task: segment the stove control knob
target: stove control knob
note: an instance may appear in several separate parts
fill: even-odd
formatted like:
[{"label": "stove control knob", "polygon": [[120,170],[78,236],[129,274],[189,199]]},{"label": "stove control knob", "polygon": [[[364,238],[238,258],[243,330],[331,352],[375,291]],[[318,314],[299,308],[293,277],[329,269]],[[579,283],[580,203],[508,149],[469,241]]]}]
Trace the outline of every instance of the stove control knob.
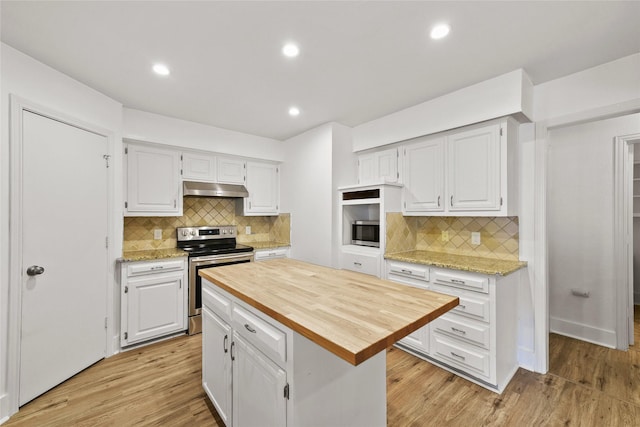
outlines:
[{"label": "stove control knob", "polygon": [[192,230],[190,233],[191,236],[195,237],[197,234],[195,230]]},{"label": "stove control knob", "polygon": [[228,231],[230,232],[228,233],[233,235],[234,234],[234,230],[232,229],[231,229]]},{"label": "stove control knob", "polygon": [[225,229],[223,229],[222,232],[222,234],[227,234],[227,230]]},{"label": "stove control knob", "polygon": [[188,236],[189,234],[188,230],[183,230],[182,233],[183,236]]}]

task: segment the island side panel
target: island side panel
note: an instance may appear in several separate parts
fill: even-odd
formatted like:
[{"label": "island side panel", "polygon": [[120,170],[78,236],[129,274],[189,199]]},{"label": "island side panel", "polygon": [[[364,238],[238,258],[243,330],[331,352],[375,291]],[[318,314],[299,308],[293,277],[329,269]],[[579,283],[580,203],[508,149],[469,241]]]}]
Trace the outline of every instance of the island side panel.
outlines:
[{"label": "island side panel", "polygon": [[289,407],[288,418],[291,422],[290,426],[300,427],[307,426],[317,426],[382,427],[386,426],[386,349],[356,366],[349,363],[294,331],[291,359],[293,364],[293,374],[290,379],[291,383],[291,398]]}]

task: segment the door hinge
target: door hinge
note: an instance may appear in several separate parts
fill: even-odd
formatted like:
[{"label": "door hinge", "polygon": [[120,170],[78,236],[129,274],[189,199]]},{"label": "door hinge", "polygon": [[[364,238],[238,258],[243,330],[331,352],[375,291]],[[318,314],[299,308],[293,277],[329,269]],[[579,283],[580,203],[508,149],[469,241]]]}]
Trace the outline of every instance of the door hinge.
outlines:
[{"label": "door hinge", "polygon": [[106,237],[105,238],[105,247],[108,248],[109,246],[109,240],[108,236]]},{"label": "door hinge", "polygon": [[124,203],[124,207],[127,208],[128,208],[128,203],[126,200]]},{"label": "door hinge", "polygon": [[104,160],[105,158],[106,164],[106,168],[109,168],[109,161],[111,156],[107,154],[103,155]]},{"label": "door hinge", "polygon": [[108,325],[108,319],[106,316],[104,320],[104,328],[107,329]]},{"label": "door hinge", "polygon": [[183,161],[183,156],[181,153],[180,160]]},{"label": "door hinge", "polygon": [[290,390],[288,382],[284,387],[284,396],[282,396],[288,400],[289,400],[290,396]]},{"label": "door hinge", "polygon": [[124,293],[127,294],[128,292],[128,286],[125,286],[124,289]]},{"label": "door hinge", "polygon": [[124,332],[124,338],[125,340],[128,339],[128,332]]},{"label": "door hinge", "polygon": [[398,149],[396,150],[397,158],[399,158],[399,151],[401,150]]},{"label": "door hinge", "polygon": [[500,197],[500,206],[504,205],[503,204],[503,199],[504,198]]},{"label": "door hinge", "polygon": [[397,172],[397,179],[399,179],[399,172]]},{"label": "door hinge", "polygon": [[180,170],[180,174],[182,177],[183,173],[183,169]]},{"label": "door hinge", "polygon": [[125,155],[128,154],[128,147],[125,147],[124,151]]},{"label": "door hinge", "polygon": [[500,128],[500,132],[499,135],[502,136],[503,136],[503,128]]},{"label": "door hinge", "polygon": [[404,203],[404,207],[406,210],[406,200]]},{"label": "door hinge", "polygon": [[174,206],[172,207],[176,208],[177,206],[177,200],[174,199]]}]

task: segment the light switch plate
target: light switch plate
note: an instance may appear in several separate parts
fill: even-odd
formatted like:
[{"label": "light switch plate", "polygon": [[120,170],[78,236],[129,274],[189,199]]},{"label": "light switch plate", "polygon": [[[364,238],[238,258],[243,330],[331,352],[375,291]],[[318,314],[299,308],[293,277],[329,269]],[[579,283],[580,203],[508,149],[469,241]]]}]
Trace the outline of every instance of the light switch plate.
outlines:
[{"label": "light switch plate", "polygon": [[441,241],[444,242],[448,242],[449,240],[449,234],[448,230],[442,230],[441,235]]},{"label": "light switch plate", "polygon": [[251,226],[246,226],[245,229],[245,234],[250,235],[251,233]]},{"label": "light switch plate", "polygon": [[154,229],[154,239],[157,240],[161,240],[162,238],[162,229]]},{"label": "light switch plate", "polygon": [[479,232],[471,232],[471,244],[476,245],[480,245],[481,243],[481,233]]}]

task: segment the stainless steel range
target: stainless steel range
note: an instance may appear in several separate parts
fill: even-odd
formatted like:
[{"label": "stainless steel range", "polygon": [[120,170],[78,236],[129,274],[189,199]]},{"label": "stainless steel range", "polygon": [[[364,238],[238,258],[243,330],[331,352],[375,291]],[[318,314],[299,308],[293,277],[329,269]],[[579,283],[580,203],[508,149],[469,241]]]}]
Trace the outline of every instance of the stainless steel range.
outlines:
[{"label": "stainless steel range", "polygon": [[202,332],[201,313],[202,309],[201,288],[201,279],[197,272],[201,269],[254,261],[253,247],[242,245],[236,243],[236,226],[202,226],[200,227],[187,227],[177,228],[177,247],[188,252],[189,265],[188,269],[189,277],[188,291],[189,295],[189,336]]}]

